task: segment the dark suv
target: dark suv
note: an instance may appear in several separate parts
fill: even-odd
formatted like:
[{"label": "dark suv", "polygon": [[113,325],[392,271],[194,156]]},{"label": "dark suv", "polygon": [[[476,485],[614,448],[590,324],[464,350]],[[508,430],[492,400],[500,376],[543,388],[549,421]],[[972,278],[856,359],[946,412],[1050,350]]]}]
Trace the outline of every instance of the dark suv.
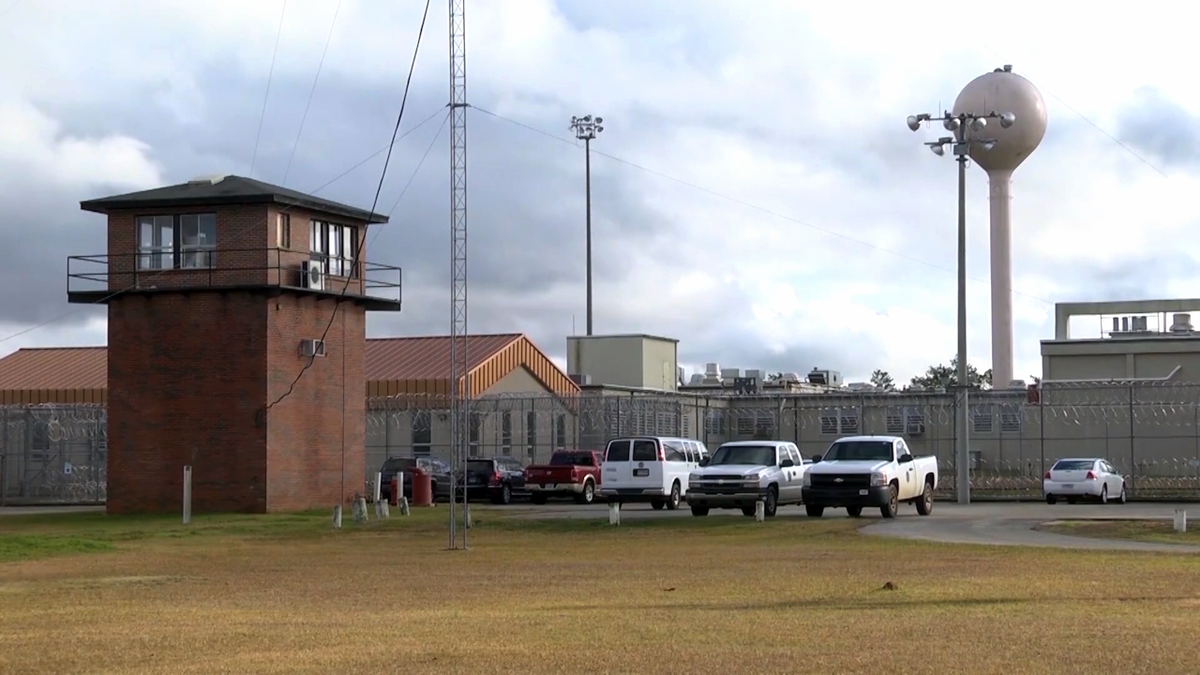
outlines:
[{"label": "dark suv", "polygon": [[392,478],[399,473],[403,475],[403,496],[412,498],[412,480],[411,467],[418,466],[430,474],[433,501],[449,500],[454,482],[448,465],[440,460],[432,457],[393,457],[385,460],[380,469],[381,476],[380,497],[386,501],[391,501]]},{"label": "dark suv", "polygon": [[[480,498],[485,496],[495,504],[509,504],[515,495],[527,496],[524,474],[524,465],[518,460],[511,457],[495,457],[491,458],[473,457],[467,460],[466,469],[466,489],[469,498]],[[458,482],[458,494],[462,495],[463,485],[461,478]]]}]

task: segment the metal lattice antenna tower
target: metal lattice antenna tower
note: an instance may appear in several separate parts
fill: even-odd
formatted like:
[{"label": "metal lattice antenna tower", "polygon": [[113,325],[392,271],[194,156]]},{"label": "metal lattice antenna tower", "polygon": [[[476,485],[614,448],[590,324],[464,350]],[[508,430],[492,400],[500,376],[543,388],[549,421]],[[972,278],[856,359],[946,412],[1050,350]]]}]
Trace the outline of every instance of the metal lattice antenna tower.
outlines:
[{"label": "metal lattice antenna tower", "polygon": [[[449,0],[450,150],[451,298],[450,363],[451,401],[450,405],[451,461],[454,476],[462,474],[464,481],[463,500],[462,549],[468,547],[467,506],[465,475],[468,454],[470,381],[468,362],[467,211],[466,83],[465,0]],[[457,525],[452,489],[449,530],[449,549],[458,549],[456,533]]]}]

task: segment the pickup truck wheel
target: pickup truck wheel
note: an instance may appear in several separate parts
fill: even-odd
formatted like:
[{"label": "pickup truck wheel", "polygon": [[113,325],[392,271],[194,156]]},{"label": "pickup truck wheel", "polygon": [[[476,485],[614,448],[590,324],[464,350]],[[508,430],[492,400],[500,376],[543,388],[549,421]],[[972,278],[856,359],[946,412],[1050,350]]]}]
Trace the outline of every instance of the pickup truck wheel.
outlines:
[{"label": "pickup truck wheel", "polygon": [[693,516],[700,517],[706,516],[710,513],[710,508],[706,506],[692,505],[690,507]]},{"label": "pickup truck wheel", "polygon": [[673,482],[671,490],[667,503],[666,501],[666,508],[670,510],[677,510],[679,507],[681,499],[681,488],[679,482]]},{"label": "pickup truck wheel", "polygon": [[822,517],[824,510],[824,506],[808,505],[805,506],[807,517],[818,518]]},{"label": "pickup truck wheel", "polygon": [[533,493],[530,497],[532,503],[536,505],[543,505],[547,503],[547,496],[543,494],[537,493]]},{"label": "pickup truck wheel", "polygon": [[862,506],[851,506],[846,508],[847,514],[851,517],[856,518],[861,517],[862,511]]},{"label": "pickup truck wheel", "polygon": [[778,488],[775,486],[771,486],[768,490],[767,494],[764,500],[764,513],[765,517],[773,517],[776,515],[778,506]]},{"label": "pickup truck wheel", "polygon": [[655,499],[651,501],[651,505],[654,510],[662,510],[666,504],[664,500],[660,499]]},{"label": "pickup truck wheel", "polygon": [[581,492],[577,493],[575,499],[578,504],[591,504],[594,500],[595,492],[594,483],[589,480],[584,482]]},{"label": "pickup truck wheel", "polygon": [[898,488],[894,485],[889,487],[888,500],[886,505],[880,507],[881,515],[887,519],[895,518],[898,512]]},{"label": "pickup truck wheel", "polygon": [[751,517],[755,516],[755,507],[742,507],[741,510],[744,516]]},{"label": "pickup truck wheel", "polygon": [[916,505],[918,514],[922,516],[926,516],[930,515],[933,509],[934,502],[933,491],[931,484],[927,482],[924,485],[923,492]]}]

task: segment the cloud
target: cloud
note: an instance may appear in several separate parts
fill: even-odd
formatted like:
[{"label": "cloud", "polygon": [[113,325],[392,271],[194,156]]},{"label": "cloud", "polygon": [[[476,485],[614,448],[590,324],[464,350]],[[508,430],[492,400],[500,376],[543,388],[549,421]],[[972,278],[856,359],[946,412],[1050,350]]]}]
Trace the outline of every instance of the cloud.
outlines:
[{"label": "cloud", "polygon": [[[900,382],[951,356],[955,347],[955,173],[952,161],[934,158],[902,123],[905,115],[949,106],[962,84],[1001,63],[986,47],[925,39],[928,17],[899,8],[876,8],[868,26],[857,7],[768,2],[751,14],[725,2],[589,3],[512,0],[469,7],[469,200],[471,328],[476,331],[524,331],[554,356],[564,353],[564,335],[584,327],[584,154],[565,126],[572,114],[602,115],[607,129],[593,145],[592,172],[595,317],[597,332],[647,332],[677,337],[685,363],[804,372],[814,367],[838,369],[851,381],[883,367]],[[39,2],[19,4],[0,28],[0,179],[7,188],[0,196],[0,251],[21,251],[0,270],[0,322],[15,331],[80,308],[65,305],[65,256],[103,251],[103,218],[77,212],[80,199],[214,173],[249,172],[282,4],[112,1],[74,4],[68,14]],[[1017,172],[1013,207],[1017,373],[1040,371],[1038,339],[1052,335],[1052,301],[1179,293],[1191,286],[1189,264],[1200,252],[1185,234],[1197,225],[1185,200],[1196,179],[1176,174],[1168,181],[1094,128],[1096,122],[1164,166],[1186,166],[1189,140],[1159,136],[1131,121],[1169,117],[1180,134],[1196,105],[1158,65],[1177,61],[1129,42],[1055,51],[1046,36],[1075,30],[1076,13],[1043,13],[1044,22],[1015,31],[1020,2],[1002,17],[986,10],[962,20],[992,27],[982,39],[1045,77],[1051,127],[1042,146]],[[369,208],[384,154],[326,185],[382,147],[390,136],[423,3],[362,1],[344,2],[298,144],[298,132],[333,14],[332,3],[288,3],[254,168],[254,177]],[[389,225],[372,232],[368,258],[405,267],[405,310],[369,320],[372,335],[445,333],[448,319],[449,208],[447,131],[439,132],[446,99],[446,16],[432,11],[401,133],[430,118],[397,145],[378,206],[388,212],[408,184]],[[986,176],[972,168],[968,185],[969,347],[973,362],[985,369],[989,359]],[[1,345],[77,343],[102,334],[103,311],[90,307]],[[1106,73],[1076,67],[1104,51],[1116,64]]]},{"label": "cloud", "polygon": [[1150,160],[1162,164],[1166,167],[1193,170],[1200,166],[1200,116],[1188,110],[1159,89],[1147,87],[1137,90],[1133,99],[1118,115],[1118,133],[1121,138],[1137,149],[1148,154]]}]

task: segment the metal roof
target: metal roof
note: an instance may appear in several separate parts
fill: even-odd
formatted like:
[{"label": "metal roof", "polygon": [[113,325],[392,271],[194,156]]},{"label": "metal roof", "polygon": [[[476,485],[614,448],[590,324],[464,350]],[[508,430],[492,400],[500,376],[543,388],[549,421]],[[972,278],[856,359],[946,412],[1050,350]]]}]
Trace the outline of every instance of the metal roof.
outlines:
[{"label": "metal roof", "polygon": [[33,389],[68,389],[105,388],[107,384],[107,347],[64,347],[60,348],[22,348],[0,360],[0,390]]},{"label": "metal roof", "polygon": [[[24,348],[0,359],[0,392],[3,403],[87,402],[80,391],[104,391],[107,387],[107,347],[65,347],[61,348]],[[369,395],[382,396],[410,393],[449,394],[450,337],[444,336],[424,337],[372,338],[365,342],[365,366]],[[579,387],[523,334],[472,335],[467,342],[472,395],[480,395],[517,368],[524,367],[548,390],[564,397],[579,393]],[[61,390],[71,390],[77,393],[67,394]]]},{"label": "metal roof", "polygon": [[85,211],[106,214],[114,210],[165,208],[192,206],[222,206],[275,203],[328,213],[374,224],[388,223],[388,217],[351,206],[241,176],[231,175],[204,180],[199,180],[142,191],[82,201],[79,206]]},{"label": "metal roof", "polygon": [[[449,378],[451,339],[447,336],[427,336],[421,337],[377,338],[367,340],[366,351],[366,370],[369,380],[428,380]],[[521,334],[472,335],[465,343],[469,360],[468,366],[470,370],[477,368],[514,342],[523,338]]]}]

